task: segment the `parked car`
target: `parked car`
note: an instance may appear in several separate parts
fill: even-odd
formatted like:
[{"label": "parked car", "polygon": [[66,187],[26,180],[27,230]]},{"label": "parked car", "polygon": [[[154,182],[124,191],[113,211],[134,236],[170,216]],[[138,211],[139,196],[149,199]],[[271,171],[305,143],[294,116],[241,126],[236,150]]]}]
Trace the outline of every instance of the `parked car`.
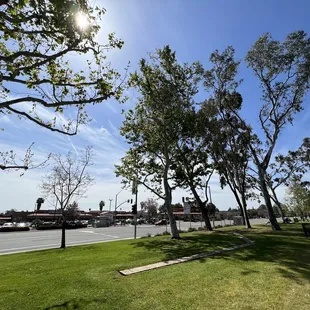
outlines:
[{"label": "parked car", "polygon": [[4,227],[14,227],[13,223],[6,222],[8,223],[5,223],[1,226]]},{"label": "parked car", "polygon": [[21,222],[23,223],[19,223],[18,222],[17,227],[30,227],[31,223],[25,222]]}]

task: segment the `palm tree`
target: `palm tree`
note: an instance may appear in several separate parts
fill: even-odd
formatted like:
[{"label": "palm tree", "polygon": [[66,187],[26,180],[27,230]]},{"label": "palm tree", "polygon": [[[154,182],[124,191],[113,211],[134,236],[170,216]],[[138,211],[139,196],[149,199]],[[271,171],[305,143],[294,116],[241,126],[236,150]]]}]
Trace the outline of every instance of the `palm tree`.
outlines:
[{"label": "palm tree", "polygon": [[104,206],[105,206],[105,202],[104,201],[100,201],[99,205],[100,211],[102,211]]},{"label": "palm tree", "polygon": [[39,211],[41,207],[41,206],[44,202],[44,199],[42,198],[38,198],[36,201],[37,207],[37,211]]}]

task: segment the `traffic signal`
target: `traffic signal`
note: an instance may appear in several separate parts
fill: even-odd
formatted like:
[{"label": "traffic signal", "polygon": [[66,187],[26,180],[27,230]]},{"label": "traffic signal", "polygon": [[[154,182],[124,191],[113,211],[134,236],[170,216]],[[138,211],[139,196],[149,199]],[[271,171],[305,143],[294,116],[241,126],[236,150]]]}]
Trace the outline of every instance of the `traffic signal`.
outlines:
[{"label": "traffic signal", "polygon": [[137,204],[133,204],[132,207],[132,214],[137,214]]}]

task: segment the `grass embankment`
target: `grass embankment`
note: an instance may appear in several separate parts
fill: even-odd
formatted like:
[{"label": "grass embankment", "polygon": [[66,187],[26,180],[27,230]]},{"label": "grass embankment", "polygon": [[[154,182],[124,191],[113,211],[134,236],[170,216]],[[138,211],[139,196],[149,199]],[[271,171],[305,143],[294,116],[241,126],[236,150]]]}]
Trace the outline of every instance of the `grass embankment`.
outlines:
[{"label": "grass embankment", "polygon": [[126,277],[119,275],[118,270],[126,269],[160,261],[212,250],[243,242],[236,237],[219,233],[201,233],[185,234],[183,240],[170,240],[166,237],[145,238],[134,241],[130,240],[69,248],[65,250],[52,250],[4,256],[0,257],[1,274],[0,287],[0,309],[282,309],[310,309],[310,239],[304,238],[300,225],[285,225],[283,232],[272,232],[269,228],[258,226],[249,232],[245,232],[246,236],[255,241],[254,246],[223,255],[176,265]]}]

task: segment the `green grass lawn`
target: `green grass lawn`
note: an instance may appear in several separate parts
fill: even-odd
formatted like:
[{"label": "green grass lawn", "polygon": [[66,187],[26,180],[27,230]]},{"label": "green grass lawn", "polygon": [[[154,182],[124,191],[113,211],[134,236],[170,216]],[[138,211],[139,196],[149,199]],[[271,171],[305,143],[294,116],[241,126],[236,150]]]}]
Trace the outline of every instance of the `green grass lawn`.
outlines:
[{"label": "green grass lawn", "polygon": [[[220,232],[183,234],[184,240],[171,240],[167,237],[144,238],[135,241],[130,240],[68,248],[64,250],[51,250],[29,253],[0,256],[1,275],[0,282],[0,309],[174,309],[310,309],[310,239],[303,236],[301,225],[294,224],[285,226],[283,232],[273,232],[265,226],[257,226],[252,230],[242,232],[249,238],[255,241],[254,246],[222,255],[167,267],[125,277],[120,275],[117,271],[151,263],[207,251],[242,243],[239,238]],[[226,232],[230,229],[221,229]]]}]

